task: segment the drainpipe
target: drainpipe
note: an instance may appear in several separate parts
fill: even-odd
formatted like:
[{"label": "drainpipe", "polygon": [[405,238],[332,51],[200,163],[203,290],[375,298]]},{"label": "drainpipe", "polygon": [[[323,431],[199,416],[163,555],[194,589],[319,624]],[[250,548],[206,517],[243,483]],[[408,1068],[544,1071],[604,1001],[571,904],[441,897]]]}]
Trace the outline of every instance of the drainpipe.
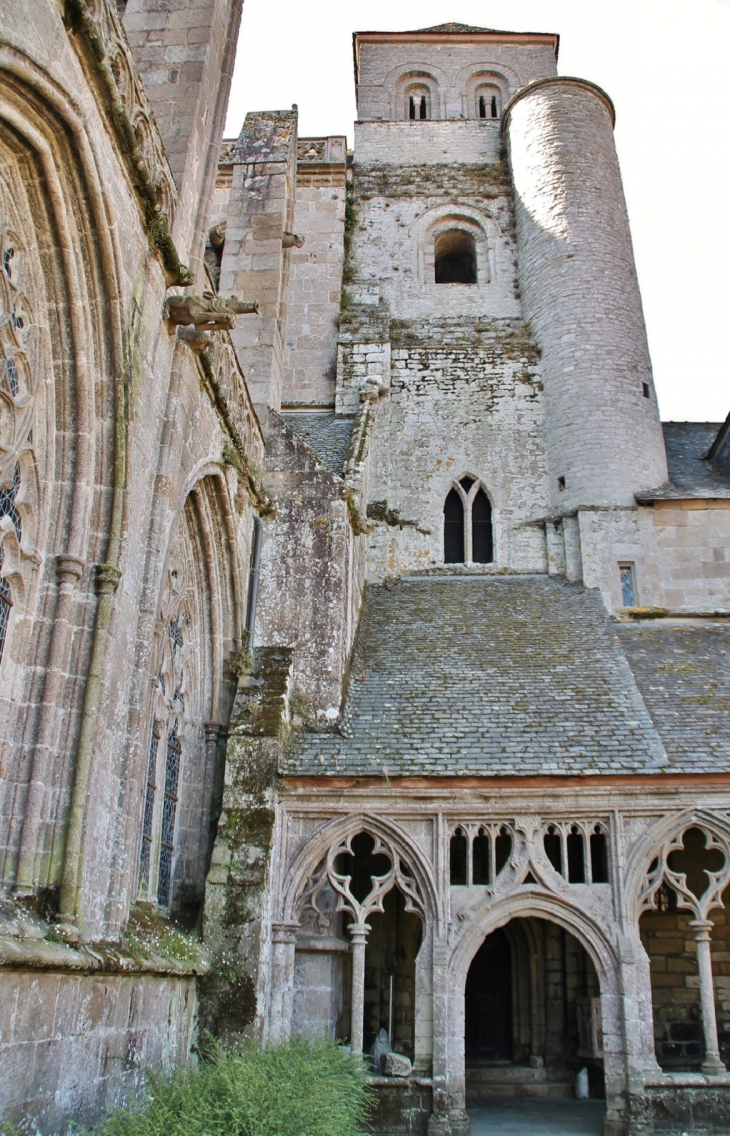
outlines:
[{"label": "drainpipe", "polygon": [[249,581],[247,612],[245,628],[248,635],[248,649],[253,650],[254,633],[260,571],[260,564],[263,528],[263,520],[258,516],[254,515],[254,523]]}]

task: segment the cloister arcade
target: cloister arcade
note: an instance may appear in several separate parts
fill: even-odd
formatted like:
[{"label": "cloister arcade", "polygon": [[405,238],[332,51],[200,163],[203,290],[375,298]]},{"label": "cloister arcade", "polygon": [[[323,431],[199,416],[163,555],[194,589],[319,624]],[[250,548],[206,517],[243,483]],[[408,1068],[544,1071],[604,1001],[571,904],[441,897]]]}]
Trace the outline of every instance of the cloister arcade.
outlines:
[{"label": "cloister arcade", "polygon": [[[435,836],[428,856],[423,822],[409,826],[364,813],[346,815],[315,827],[291,858],[278,901],[281,918],[273,925],[272,997],[268,1021],[269,1037],[330,1034],[366,1054],[383,1028],[396,1051],[411,1059],[416,1074],[433,1080],[434,1114],[446,1110],[456,1131],[466,1106],[516,1083],[525,1095],[572,1095],[576,1072],[587,1065],[592,1095],[606,1097],[606,1132],[617,1132],[637,1078],[657,1084],[672,1071],[724,1077],[714,1005],[724,1012],[724,964],[712,973],[711,945],[725,946],[723,894],[730,878],[730,834],[713,818],[694,812],[662,820],[635,834],[628,855],[617,856],[616,818],[520,816],[491,821],[430,819]],[[670,987],[656,982],[658,958],[675,978]]]}]

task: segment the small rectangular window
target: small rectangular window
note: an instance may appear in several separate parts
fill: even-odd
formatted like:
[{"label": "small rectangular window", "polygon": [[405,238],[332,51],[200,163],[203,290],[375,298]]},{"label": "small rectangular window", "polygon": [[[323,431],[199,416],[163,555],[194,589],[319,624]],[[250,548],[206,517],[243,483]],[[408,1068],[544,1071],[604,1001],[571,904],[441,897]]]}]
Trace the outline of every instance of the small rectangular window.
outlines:
[{"label": "small rectangular window", "polygon": [[642,390],[644,398],[650,398],[650,388],[648,382],[642,382]]},{"label": "small rectangular window", "polygon": [[566,480],[564,476],[559,476],[557,480],[559,490],[561,491],[565,490],[566,486]]},{"label": "small rectangular window", "polygon": [[636,606],[636,596],[634,564],[620,564],[619,566],[622,601],[623,607],[632,607]]}]

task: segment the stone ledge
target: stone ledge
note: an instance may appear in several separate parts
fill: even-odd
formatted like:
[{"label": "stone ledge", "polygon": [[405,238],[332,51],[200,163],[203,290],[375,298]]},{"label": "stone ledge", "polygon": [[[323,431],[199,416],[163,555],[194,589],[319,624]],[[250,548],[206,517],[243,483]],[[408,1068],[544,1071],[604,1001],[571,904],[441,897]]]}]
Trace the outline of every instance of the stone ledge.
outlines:
[{"label": "stone ledge", "polygon": [[150,954],[135,956],[104,946],[81,946],[77,948],[63,943],[41,939],[22,939],[12,936],[0,936],[0,968],[51,970],[68,970],[78,973],[91,973],[98,972],[124,974],[165,974],[180,977],[192,977],[205,975],[210,968],[210,960],[204,947],[200,946],[197,957],[193,959],[177,959],[162,955]]}]

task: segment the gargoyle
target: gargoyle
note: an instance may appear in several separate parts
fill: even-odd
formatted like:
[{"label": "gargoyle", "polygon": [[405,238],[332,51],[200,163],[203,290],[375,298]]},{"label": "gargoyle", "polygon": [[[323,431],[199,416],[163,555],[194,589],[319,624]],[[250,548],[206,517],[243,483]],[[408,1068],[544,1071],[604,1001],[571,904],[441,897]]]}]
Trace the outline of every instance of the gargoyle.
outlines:
[{"label": "gargoyle", "polygon": [[189,296],[177,295],[168,297],[165,304],[165,316],[171,323],[183,326],[192,325],[197,329],[205,331],[229,331],[236,327],[236,315],[258,313],[258,301],[241,301],[235,296],[227,298],[216,298],[212,292],[204,292],[202,296],[194,295]]},{"label": "gargoyle", "polygon": [[304,245],[305,241],[304,237],[298,234],[286,231],[284,231],[282,237],[282,245],[285,249],[293,247],[300,248]]}]

